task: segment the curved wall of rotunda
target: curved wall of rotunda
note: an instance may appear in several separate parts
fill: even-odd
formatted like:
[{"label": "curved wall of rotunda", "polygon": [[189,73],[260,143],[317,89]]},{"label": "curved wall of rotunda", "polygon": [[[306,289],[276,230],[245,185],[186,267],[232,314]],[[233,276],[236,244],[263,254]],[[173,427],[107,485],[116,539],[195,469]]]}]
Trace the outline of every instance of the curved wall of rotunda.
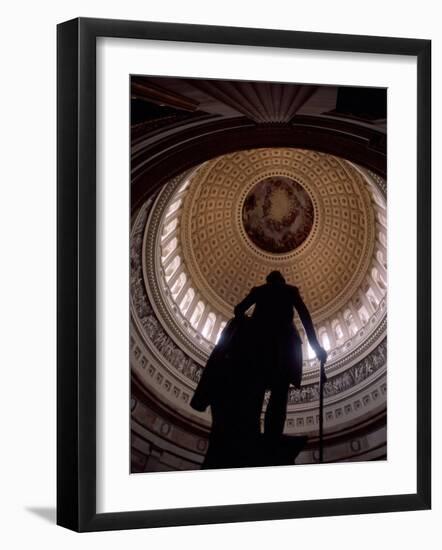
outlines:
[{"label": "curved wall of rotunda", "polygon": [[[235,306],[253,286],[262,284],[268,271],[280,269],[289,283],[297,285],[310,311],[319,339],[329,355],[325,388],[325,459],[330,461],[386,458],[386,374],[387,356],[386,333],[386,180],[361,166],[329,154],[299,148],[271,147],[237,151],[210,159],[167,181],[137,209],[132,218],[131,246],[132,471],[144,471],[199,468],[206,450],[211,421],[210,412],[196,413],[189,403],[207,360]],[[318,437],[319,367],[298,318],[294,318],[303,340],[303,387],[290,391],[285,433],[308,435],[309,441],[296,463],[317,462]]]},{"label": "curved wall of rotunda", "polygon": [[[130,198],[131,202],[130,265],[131,467],[132,472],[200,469],[206,452],[211,425],[210,407],[204,414],[191,409],[190,402],[211,353],[238,303],[273,270],[280,270],[288,282],[297,286],[310,312],[319,340],[328,353],[324,391],[324,461],[386,459],[387,325],[387,211],[386,207],[387,111],[386,90],[362,87],[132,75],[130,81]],[[303,375],[301,388],[290,390],[284,432],[289,435],[307,435],[308,441],[295,463],[318,462],[319,398],[319,366],[296,313],[294,319],[302,339]],[[262,414],[266,409],[269,395],[265,396]]]}]

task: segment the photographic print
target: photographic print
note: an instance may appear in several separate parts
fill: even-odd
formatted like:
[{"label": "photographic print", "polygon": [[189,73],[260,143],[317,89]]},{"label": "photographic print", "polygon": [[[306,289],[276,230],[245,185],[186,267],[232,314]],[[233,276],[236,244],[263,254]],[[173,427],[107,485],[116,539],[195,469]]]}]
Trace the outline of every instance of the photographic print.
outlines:
[{"label": "photographic print", "polygon": [[387,90],[379,88],[287,83],[214,80],[132,75],[130,80],[131,214],[130,245],[130,279],[131,473],[295,465],[387,459],[387,176],[386,172]]},{"label": "photographic print", "polygon": [[77,18],[57,26],[57,524],[79,532],[425,510],[431,506],[431,41],[424,39],[337,34],[331,25],[328,33],[136,21]]}]

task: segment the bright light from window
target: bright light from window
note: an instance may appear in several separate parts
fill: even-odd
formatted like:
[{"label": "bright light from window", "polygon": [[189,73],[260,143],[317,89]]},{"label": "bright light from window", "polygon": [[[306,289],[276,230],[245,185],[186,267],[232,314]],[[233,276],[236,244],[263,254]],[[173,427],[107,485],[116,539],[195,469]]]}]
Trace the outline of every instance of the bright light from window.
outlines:
[{"label": "bright light from window", "polygon": [[167,212],[166,217],[177,210],[180,206],[182,202],[182,199],[179,199],[177,200],[171,204]]},{"label": "bright light from window", "polygon": [[220,326],[220,328],[216,337],[215,343],[219,343],[218,342],[224,329],[226,325],[226,322],[222,322]]},{"label": "bright light from window", "polygon": [[350,310],[346,310],[344,313],[344,320],[346,323],[350,336],[354,336],[357,332],[357,327],[352,314]]},{"label": "bright light from window", "polygon": [[180,256],[176,256],[172,262],[168,265],[165,271],[166,280],[169,280],[173,275],[181,264],[181,260]]},{"label": "bright light from window", "polygon": [[195,290],[194,292],[193,288],[189,288],[186,293],[180,305],[180,309],[183,314],[184,315],[187,311],[195,295]]},{"label": "bright light from window", "polygon": [[171,233],[175,230],[178,224],[178,220],[179,219],[175,218],[164,227],[162,238],[163,240]]},{"label": "bright light from window", "polygon": [[212,311],[208,316],[203,328],[202,333],[203,336],[207,339],[209,339],[212,330],[214,326],[216,320],[216,316]]},{"label": "bright light from window", "polygon": [[312,359],[316,357],[316,355],[312,348],[311,347],[309,343],[307,345],[307,355],[308,359]]},{"label": "bright light from window", "polygon": [[171,291],[173,297],[176,298],[180,291],[183,287],[188,277],[184,274],[186,273],[181,273],[172,288]]},{"label": "bright light from window", "polygon": [[327,333],[324,329],[321,340],[322,345],[326,351],[330,350],[330,341]]},{"label": "bright light from window", "polygon": [[164,248],[163,246],[162,255],[162,260],[167,259],[168,256],[174,251],[177,246],[177,239],[175,236]]},{"label": "bright light from window", "polygon": [[191,317],[190,322],[195,329],[203,313],[204,309],[204,305],[202,301],[199,301]]}]

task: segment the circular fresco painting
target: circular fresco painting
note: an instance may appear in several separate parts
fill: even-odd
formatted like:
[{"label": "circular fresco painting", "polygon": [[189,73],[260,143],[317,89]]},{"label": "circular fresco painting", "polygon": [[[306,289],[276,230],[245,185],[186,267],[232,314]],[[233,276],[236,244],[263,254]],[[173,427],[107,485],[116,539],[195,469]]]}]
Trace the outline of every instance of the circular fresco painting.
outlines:
[{"label": "circular fresco painting", "polygon": [[242,218],[245,231],[252,242],[259,248],[267,252],[278,254],[287,253],[299,247],[307,238],[313,226],[314,210],[312,202],[308,194],[302,186],[291,178],[279,176],[265,178],[257,183],[248,194],[243,205]]}]

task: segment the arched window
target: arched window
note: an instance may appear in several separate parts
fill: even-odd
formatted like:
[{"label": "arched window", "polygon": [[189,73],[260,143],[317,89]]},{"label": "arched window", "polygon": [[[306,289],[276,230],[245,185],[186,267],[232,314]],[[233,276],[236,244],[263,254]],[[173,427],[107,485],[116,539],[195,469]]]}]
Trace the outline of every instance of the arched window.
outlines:
[{"label": "arched window", "polygon": [[183,192],[189,185],[190,181],[191,180],[187,179],[186,180],[178,189],[177,194],[179,194]]},{"label": "arched window", "polygon": [[380,264],[385,268],[387,268],[387,263],[383,253],[380,249],[376,253],[376,257]]},{"label": "arched window", "polygon": [[207,339],[209,339],[211,333],[214,326],[216,319],[216,315],[212,312],[210,312],[202,330],[202,335]]},{"label": "arched window", "polygon": [[176,237],[174,237],[167,245],[163,247],[162,252],[162,259],[163,261],[174,251],[177,246],[177,242],[178,242]]},{"label": "arched window", "polygon": [[365,306],[363,306],[359,308],[358,313],[360,318],[363,325],[366,325],[368,321],[369,317],[369,315]]},{"label": "arched window", "polygon": [[372,268],[372,277],[373,279],[377,284],[381,290],[386,291],[387,289],[387,285],[383,278],[379,272],[376,268]]},{"label": "arched window", "polygon": [[167,212],[166,217],[177,210],[181,206],[182,200],[183,199],[179,199],[177,200],[171,204]]},{"label": "arched window", "polygon": [[384,209],[385,207],[383,201],[378,193],[374,192],[372,192],[372,195],[374,200],[377,205]]},{"label": "arched window", "polygon": [[197,305],[194,310],[190,319],[190,322],[194,328],[196,328],[204,310],[204,305],[202,301],[199,301]]},{"label": "arched window", "polygon": [[351,310],[347,309],[344,313],[343,317],[345,322],[347,326],[348,331],[351,337],[355,335],[357,332],[357,327],[351,311]]},{"label": "arched window", "polygon": [[379,302],[375,294],[371,288],[370,287],[366,293],[367,298],[372,306],[374,310],[376,310],[378,306]]},{"label": "arched window", "polygon": [[195,292],[193,288],[189,288],[183,298],[181,302],[180,307],[181,312],[185,315],[195,295]]},{"label": "arched window", "polygon": [[328,334],[326,329],[322,327],[319,331],[319,339],[323,348],[328,351],[330,350],[330,342]]},{"label": "arched window", "polygon": [[387,221],[385,216],[380,212],[378,212],[377,214],[380,222],[386,229],[387,227]]},{"label": "arched window", "polygon": [[170,263],[167,267],[165,271],[165,276],[166,280],[169,280],[173,275],[181,264],[181,259],[179,255],[177,255]]},{"label": "arched window", "polygon": [[380,231],[378,234],[378,235],[379,240],[386,249],[387,246],[387,242],[386,237],[384,233]]},{"label": "arched window", "polygon": [[181,273],[175,282],[175,283],[172,288],[171,291],[173,298],[177,298],[176,297],[179,293],[183,287],[186,282],[187,278],[187,277],[185,273]]},{"label": "arched window", "polygon": [[178,224],[178,219],[176,218],[164,226],[162,237],[162,241],[163,240],[171,233],[175,230]]},{"label": "arched window", "polygon": [[332,321],[332,329],[333,329],[336,341],[339,341],[343,339],[344,338],[344,334],[340,324],[338,320],[336,319]]}]

